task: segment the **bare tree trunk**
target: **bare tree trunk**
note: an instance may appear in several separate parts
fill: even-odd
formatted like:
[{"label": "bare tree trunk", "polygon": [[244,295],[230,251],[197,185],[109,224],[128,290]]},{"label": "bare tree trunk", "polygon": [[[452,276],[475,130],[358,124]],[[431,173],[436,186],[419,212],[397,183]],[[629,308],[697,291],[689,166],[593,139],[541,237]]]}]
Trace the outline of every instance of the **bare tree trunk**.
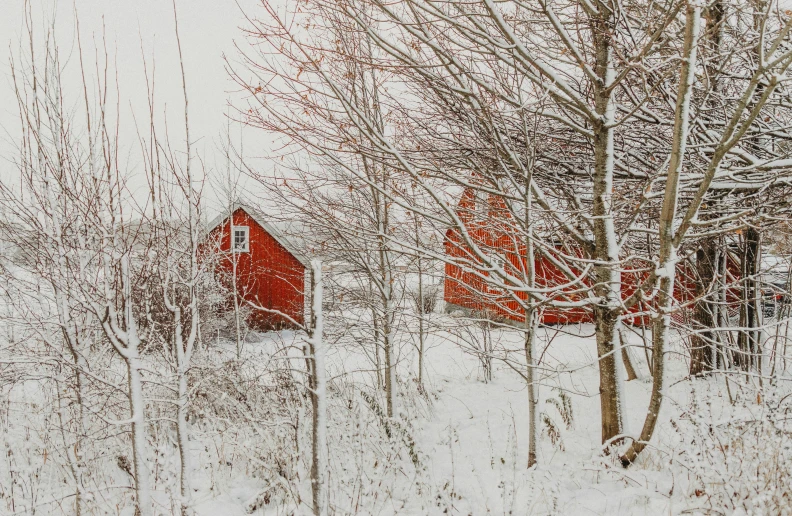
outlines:
[{"label": "bare tree trunk", "polygon": [[129,352],[129,356],[125,358],[128,374],[128,386],[131,416],[133,461],[135,475],[134,479],[137,497],[137,506],[140,516],[149,516],[153,515],[152,499],[150,493],[150,483],[148,466],[146,462],[147,450],[145,407],[140,370],[140,361],[137,355],[137,349],[135,345]]},{"label": "bare tree trunk", "polygon": [[174,314],[174,324],[175,334],[173,343],[176,360],[177,386],[177,431],[180,462],[180,511],[183,516],[192,515],[192,493],[191,482],[192,474],[189,432],[187,420],[187,413],[189,406],[187,375],[195,340],[197,329],[197,314],[193,314],[193,323],[190,334],[186,340],[183,335],[181,311],[179,307],[167,306]]},{"label": "bare tree trunk", "polygon": [[617,359],[621,360],[621,355],[618,351],[618,332],[616,326],[618,319],[618,313],[598,306],[595,310],[595,326],[600,372],[600,395],[602,440],[603,444],[611,442],[613,438],[622,433],[623,417],[621,406],[621,394],[618,381]]},{"label": "bare tree trunk", "polygon": [[[387,201],[380,192],[372,188],[375,210],[375,218],[377,225],[377,240],[379,260],[380,284],[379,289],[383,315],[381,328],[382,332],[384,367],[384,379],[387,413],[388,417],[394,417],[395,411],[395,391],[396,387],[393,339],[395,309],[394,304],[394,280],[392,270],[393,265],[388,237],[391,231]],[[387,188],[389,182],[386,172],[384,171],[379,179],[383,188]]]},{"label": "bare tree trunk", "polygon": [[697,251],[696,258],[696,276],[695,280],[697,300],[694,307],[693,316],[693,327],[694,333],[691,338],[690,361],[689,371],[691,375],[701,375],[713,370],[716,365],[713,360],[716,355],[717,336],[714,330],[717,322],[715,314],[716,308],[712,300],[713,290],[716,286],[717,272],[719,264],[719,260],[717,240],[713,238],[708,238],[701,245]]},{"label": "bare tree trunk", "polygon": [[617,241],[612,209],[614,158],[614,140],[615,102],[611,85],[614,75],[611,41],[613,30],[613,12],[603,8],[599,17],[592,20],[593,25],[596,67],[595,71],[600,81],[600,86],[595,94],[595,110],[601,118],[593,123],[594,143],[593,209],[594,257],[597,262],[594,268],[595,292],[601,301],[593,309],[596,332],[596,340],[600,374],[601,431],[603,445],[622,433],[623,418],[618,366],[617,361],[621,361],[621,354],[617,352],[619,346],[617,328],[621,308],[621,276]]},{"label": "bare tree trunk", "polygon": [[[418,276],[418,310],[419,336],[418,359],[418,387],[423,389],[424,350],[425,344],[425,334],[424,336],[425,327],[424,314],[425,310],[423,267],[421,254],[419,253],[417,258]],[[417,221],[417,217],[414,216],[416,227],[415,226],[416,236],[416,247],[420,247],[419,236],[419,226]]]},{"label": "bare tree trunk", "polygon": [[[384,366],[384,384],[385,388],[387,413],[388,417],[394,417],[395,405],[395,383],[394,378],[395,374],[394,367],[392,339],[392,331],[390,321],[389,322],[387,313],[383,323],[383,344]],[[387,303],[388,308],[391,303]]]},{"label": "bare tree trunk", "polygon": [[[689,371],[691,375],[701,375],[711,371],[717,367],[717,352],[718,334],[715,330],[719,322],[717,313],[718,309],[717,299],[711,295],[712,289],[718,287],[717,279],[720,264],[719,257],[719,237],[708,237],[701,244],[697,251],[696,270],[696,302],[693,313],[693,325],[694,333],[691,339],[691,358]],[[706,20],[702,40],[712,56],[718,56],[721,51],[725,6],[723,0],[715,0],[704,9],[703,16]],[[719,92],[721,72],[718,68],[719,60],[711,58],[706,61],[706,76],[709,81],[709,89],[713,92]],[[717,107],[711,99],[705,107],[706,111],[717,111]]]},{"label": "bare tree trunk", "polygon": [[187,380],[186,370],[180,365],[178,377],[178,395],[177,424],[179,440],[180,470],[181,512],[182,516],[186,516],[192,513],[191,493],[191,478],[192,472],[189,445],[189,430],[187,422],[188,399]]},{"label": "bare tree trunk", "polygon": [[623,330],[620,330],[619,334],[621,349],[622,356],[622,360],[624,364],[627,375],[627,381],[635,380],[640,378],[633,364],[632,355],[629,348],[626,343]]},{"label": "bare tree trunk", "polygon": [[[75,500],[74,504],[75,516],[82,516],[84,481],[82,467],[80,459],[80,451],[82,439],[82,434],[84,431],[82,416],[77,423],[76,442],[70,442],[66,429],[67,423],[63,416],[68,413],[68,408],[64,403],[64,395],[61,391],[61,387],[60,382],[56,382],[56,394],[58,401],[58,407],[57,414],[59,421],[59,430],[61,435],[64,451],[68,464],[70,472],[75,482]],[[82,400],[78,398],[78,407],[81,413],[83,410]]]},{"label": "bare tree trunk", "polygon": [[[525,318],[525,330],[526,376],[528,400],[529,430],[527,467],[530,468],[537,464],[538,460],[537,446],[539,430],[538,389],[536,368],[537,364],[536,336],[539,320],[532,297],[529,293],[526,297]],[[524,226],[528,229],[525,241],[526,251],[526,271],[527,286],[532,290],[536,285],[536,261],[532,220],[533,214],[533,197],[531,193],[531,187],[533,179],[534,152],[535,147],[531,146],[531,162],[526,171],[524,197],[525,215]]]},{"label": "bare tree trunk", "polygon": [[327,478],[327,441],[325,355],[323,336],[323,311],[322,302],[323,288],[321,262],[313,260],[311,274],[311,294],[312,298],[311,323],[309,330],[308,348],[310,355],[309,387],[312,406],[312,455],[311,478],[313,510],[313,514],[317,516],[327,514]]},{"label": "bare tree trunk", "polygon": [[527,466],[530,468],[537,464],[537,446],[539,426],[538,401],[538,387],[536,384],[536,342],[537,318],[533,310],[527,310],[525,324],[526,324],[525,345],[525,349],[527,365],[526,374],[528,401],[529,430],[528,447],[528,459]]},{"label": "bare tree trunk", "polygon": [[[181,75],[184,101],[184,118],[186,153],[184,169],[185,175],[183,179],[178,177],[177,170],[173,170],[174,178],[184,194],[188,210],[187,228],[189,232],[189,253],[186,258],[189,263],[189,277],[184,287],[188,292],[191,328],[185,340],[182,327],[182,308],[175,305],[175,300],[166,301],[167,308],[174,314],[177,376],[178,388],[177,429],[180,459],[180,508],[182,516],[192,515],[192,474],[189,431],[187,416],[189,401],[187,378],[199,327],[199,311],[196,287],[199,272],[198,261],[198,234],[200,199],[193,186],[194,181],[191,164],[191,148],[189,114],[189,106],[181,42],[178,29],[178,19],[175,0],[173,0],[174,23]],[[172,271],[168,270],[166,274],[171,275]],[[167,296],[167,286],[164,293]]]},{"label": "bare tree trunk", "polygon": [[[383,387],[383,385],[381,355],[381,346],[380,342],[381,338],[381,332],[378,313],[376,308],[373,304],[371,307],[372,322],[375,348],[375,360],[376,378],[377,388],[379,389]],[[369,282],[370,289],[368,293],[372,294],[371,286],[371,282]]]},{"label": "bare tree trunk", "polygon": [[484,382],[488,383],[492,381],[493,376],[492,357],[493,353],[492,332],[491,334],[492,324],[489,318],[492,315],[483,311],[482,312],[483,321],[481,323],[482,332],[481,361],[483,368],[484,378]]},{"label": "bare tree trunk", "polygon": [[660,247],[657,267],[655,274],[659,279],[658,312],[653,321],[652,343],[653,347],[653,385],[648,410],[641,433],[638,440],[634,440],[625,454],[621,457],[621,461],[625,466],[631,464],[646,446],[652,437],[659,416],[665,389],[665,372],[666,352],[669,336],[677,260],[677,243],[674,223],[677,213],[679,184],[682,171],[688,135],[689,119],[689,109],[695,75],[696,52],[700,21],[701,5],[693,1],[687,4],[683,55],[675,114],[673,139],[668,171],[659,223],[659,241]]},{"label": "bare tree trunk", "polygon": [[745,232],[743,243],[743,251],[741,257],[741,270],[742,282],[740,310],[740,329],[738,335],[738,363],[744,370],[748,370],[758,365],[759,351],[758,316],[759,316],[757,307],[760,289],[758,276],[760,255],[760,234],[754,227],[749,227]]}]

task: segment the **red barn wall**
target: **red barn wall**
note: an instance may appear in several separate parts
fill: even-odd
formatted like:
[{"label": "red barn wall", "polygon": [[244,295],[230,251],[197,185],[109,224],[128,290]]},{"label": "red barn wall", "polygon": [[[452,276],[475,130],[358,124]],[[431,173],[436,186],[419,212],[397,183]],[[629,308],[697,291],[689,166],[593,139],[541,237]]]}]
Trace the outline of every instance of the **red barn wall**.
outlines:
[{"label": "red barn wall", "polygon": [[[482,311],[518,322],[524,321],[524,312],[517,301],[512,296],[491,287],[477,274],[460,266],[466,261],[474,268],[479,261],[463,242],[460,234],[454,228],[446,232],[445,254],[453,260],[445,263],[444,300],[448,303],[471,310]],[[498,219],[509,215],[506,211],[499,208],[497,199],[490,198],[487,222],[474,221],[472,215],[475,201],[471,190],[466,190],[460,199],[458,213],[470,237],[486,250],[496,252],[506,259],[516,271],[526,271],[526,248],[508,232],[507,224],[502,223],[503,231],[498,230]],[[560,287],[568,282],[567,278],[547,257],[539,256],[534,263],[537,287],[547,289],[557,285],[559,300],[572,301],[582,300],[588,292],[574,292],[578,290],[584,291],[591,283],[587,281],[574,287]],[[593,314],[589,308],[561,308],[549,306],[542,310],[541,322],[545,324],[568,324],[593,322]],[[641,282],[647,278],[651,264],[642,260],[635,260],[624,265],[622,276],[622,295],[626,298],[633,294]],[[689,303],[695,299],[696,281],[688,264],[678,264],[674,296],[680,304]],[[638,325],[649,325],[648,307],[644,301],[631,306],[628,313],[641,315],[625,318],[626,323]],[[736,268],[734,262],[728,261],[729,269],[732,274]],[[729,300],[736,298],[733,288],[729,288]],[[521,300],[527,299],[526,293],[516,293]]]},{"label": "red barn wall", "polygon": [[[444,298],[446,302],[472,310],[483,311],[508,319],[520,322],[524,321],[524,313],[519,302],[510,295],[491,287],[477,274],[452,263],[446,262],[445,267]],[[469,230],[473,237],[486,249],[495,249],[509,261],[514,270],[525,270],[526,264],[524,247],[517,250],[510,240],[506,237],[497,238],[489,231],[482,229]],[[570,324],[591,321],[591,314],[586,308],[573,308],[561,309],[549,307],[542,311],[541,322],[545,324]],[[547,288],[567,282],[561,271],[546,258],[538,258],[535,263],[536,284],[538,288]],[[474,261],[457,232],[449,231],[446,238],[445,249],[447,256],[458,259]],[[574,288],[559,289],[558,294],[565,294],[567,300],[581,300],[583,295],[573,292]],[[528,299],[526,293],[517,292],[517,297],[522,300]]]},{"label": "red barn wall", "polygon": [[[247,213],[241,207],[233,213],[231,218],[233,226],[247,226],[249,230],[249,252],[237,253],[236,281],[238,295],[251,303],[286,314],[300,324],[304,324],[304,300],[305,268],[298,260]],[[231,249],[231,234],[228,218],[222,223],[211,231],[210,238],[219,242],[219,250],[227,255],[220,261],[220,267],[226,278],[232,278],[233,268]],[[287,318],[261,310],[252,310],[247,322],[250,328],[261,331],[294,326]]]},{"label": "red barn wall", "polygon": [[[501,200],[493,196],[488,199],[488,216],[486,222],[474,221],[472,216],[476,202],[472,190],[468,189],[463,193],[458,206],[458,213],[471,237],[485,249],[495,251],[511,264],[513,270],[526,270],[526,252],[524,244],[515,240],[506,223],[509,214]],[[504,318],[520,322],[524,321],[524,313],[519,302],[510,295],[492,288],[477,274],[453,263],[445,264],[444,298],[446,302],[472,310],[488,312]],[[568,324],[591,321],[591,312],[585,308],[575,308],[561,309],[549,307],[542,311],[542,322],[546,324]],[[535,263],[535,275],[538,288],[548,288],[566,283],[567,279],[559,269],[546,258],[538,258]],[[446,234],[445,253],[459,263],[468,261],[475,265],[478,261],[464,244],[459,233],[451,228]],[[584,294],[575,293],[581,286],[559,290],[559,294],[565,294],[568,300],[580,300]],[[518,299],[527,299],[526,293],[517,293]],[[499,230],[498,220],[503,221]]]}]

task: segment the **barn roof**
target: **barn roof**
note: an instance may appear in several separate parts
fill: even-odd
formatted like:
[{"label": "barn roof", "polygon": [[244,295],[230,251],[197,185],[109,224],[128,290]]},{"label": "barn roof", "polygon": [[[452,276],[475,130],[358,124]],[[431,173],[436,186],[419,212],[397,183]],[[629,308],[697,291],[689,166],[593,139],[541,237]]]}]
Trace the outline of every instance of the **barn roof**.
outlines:
[{"label": "barn roof", "polygon": [[[297,222],[287,221],[269,222],[263,213],[247,205],[240,203],[233,203],[229,213],[233,213],[240,209],[246,213],[270,235],[301,263],[304,267],[309,268],[310,262],[304,251],[305,248],[302,227]],[[228,212],[224,212],[219,215],[209,224],[208,229],[210,232],[225,222],[229,217]]]}]

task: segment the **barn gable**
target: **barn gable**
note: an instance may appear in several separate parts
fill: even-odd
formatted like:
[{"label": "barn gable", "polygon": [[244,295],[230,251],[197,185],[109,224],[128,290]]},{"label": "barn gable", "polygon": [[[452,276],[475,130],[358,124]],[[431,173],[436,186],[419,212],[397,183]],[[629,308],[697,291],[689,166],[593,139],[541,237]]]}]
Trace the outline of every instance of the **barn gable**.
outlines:
[{"label": "barn gable", "polygon": [[[310,260],[306,257],[303,249],[295,240],[300,236],[291,231],[288,225],[285,226],[271,223],[267,220],[265,215],[251,207],[240,203],[235,203],[229,211],[234,214],[241,210],[253,221],[282,246],[282,248],[288,252],[307,269],[310,268]],[[215,230],[218,226],[227,222],[229,217],[228,212],[217,216],[209,225],[208,229],[210,233]]]}]

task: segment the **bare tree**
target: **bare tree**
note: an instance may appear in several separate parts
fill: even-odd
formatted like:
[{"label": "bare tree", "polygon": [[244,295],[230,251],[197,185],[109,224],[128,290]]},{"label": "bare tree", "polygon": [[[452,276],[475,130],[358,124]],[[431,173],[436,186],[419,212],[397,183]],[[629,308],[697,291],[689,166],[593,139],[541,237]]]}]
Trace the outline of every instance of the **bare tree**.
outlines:
[{"label": "bare tree", "polygon": [[[379,104],[392,112],[393,128],[384,129],[324,66],[321,46],[296,37],[282,24],[276,38],[289,43],[288,56],[298,61],[299,78],[283,72],[277,85],[294,94],[294,117],[277,116],[283,133],[310,152],[343,167],[338,148],[357,153],[418,183],[432,199],[433,210],[419,213],[440,227],[453,228],[464,259],[456,261],[481,283],[511,298],[525,314],[534,303],[570,310],[589,310],[595,322],[599,365],[603,444],[607,446],[623,440],[620,331],[621,322],[639,305],[660,308],[659,322],[673,309],[673,280],[662,279],[677,265],[676,252],[687,238],[700,238],[706,231],[697,218],[717,170],[760,184],[776,181],[785,164],[776,157],[752,159],[747,171],[729,157],[773,93],[772,73],[786,73],[785,26],[763,24],[764,55],[775,54],[766,66],[754,67],[753,79],[726,89],[739,99],[724,130],[707,129],[709,165],[690,160],[705,176],[686,168],[685,143],[690,132],[690,99],[694,74],[680,70],[672,55],[694,60],[699,43],[700,6],[673,2],[665,6],[629,2],[636,18],[619,18],[616,2],[541,2],[535,9],[523,3],[498,4],[487,0],[462,5],[429,1],[324,3],[324,9],[354,20],[376,51],[365,58],[398,78],[398,86],[380,89]],[[499,218],[511,227],[510,238],[529,235],[518,199],[532,198],[536,211],[531,224],[543,219],[544,233],[534,232],[535,251],[561,271],[561,296],[531,285],[523,263],[513,275],[497,265],[492,246],[476,235],[447,194],[452,186],[479,192],[508,214]],[[751,53],[756,41],[750,32],[735,30],[733,47],[741,57]],[[707,223],[711,231],[725,231],[752,211],[740,210]],[[663,349],[657,325],[653,334],[655,379],[662,374]],[[250,84],[248,90],[264,106],[275,94],[273,88]],[[661,235],[642,257],[631,255],[642,235]],[[543,147],[530,159],[527,142],[537,133]],[[322,126],[321,138],[307,131],[302,113],[309,113],[312,127]],[[396,204],[410,210],[409,204],[396,192],[383,192]],[[679,223],[670,244],[662,232]],[[665,177],[666,163],[675,164],[677,176]],[[686,29],[693,39],[666,37]],[[760,92],[755,88],[764,76],[771,77]],[[685,210],[677,217],[678,198],[684,199]],[[517,257],[526,254],[521,245],[512,251]],[[525,171],[533,167],[532,181],[525,181]],[[638,65],[648,59],[655,63],[651,69]],[[632,21],[652,18],[652,25]],[[689,233],[692,224],[703,229]],[[660,262],[652,256],[659,248]],[[371,183],[358,173],[357,180]],[[282,53],[283,45],[271,47]]]},{"label": "bare tree", "polygon": [[312,407],[312,455],[311,478],[313,501],[313,512],[316,516],[327,514],[327,424],[326,420],[327,404],[327,381],[325,375],[325,351],[323,337],[323,297],[322,266],[320,261],[313,261],[311,265],[311,321],[307,329],[308,336],[306,356],[309,364],[309,384]]},{"label": "bare tree", "polygon": [[[184,108],[185,157],[181,160],[167,141],[163,142],[156,132],[153,112],[154,100],[153,84],[149,85],[150,125],[149,145],[142,145],[148,170],[151,211],[150,219],[141,222],[150,226],[156,244],[160,244],[157,271],[160,290],[150,295],[161,299],[161,304],[170,315],[165,321],[156,321],[168,327],[169,349],[175,372],[176,396],[176,431],[180,462],[180,511],[183,516],[192,515],[192,465],[190,447],[190,433],[187,417],[191,402],[188,386],[188,378],[200,331],[200,283],[207,260],[201,263],[200,250],[202,235],[201,210],[201,182],[195,175],[190,137],[189,104],[176,5],[173,1],[174,24],[180,67]],[[156,327],[156,323],[150,320],[147,325],[152,332]],[[176,187],[173,192],[169,185]]]},{"label": "bare tree", "polygon": [[[266,52],[244,57],[247,68],[257,76],[254,81],[244,79],[240,73],[232,72],[236,81],[253,95],[251,107],[239,111],[243,123],[298,141],[324,141],[323,145],[338,145],[340,151],[333,157],[316,155],[317,163],[306,166],[298,159],[283,173],[268,177],[247,168],[273,195],[276,203],[291,208],[280,217],[296,219],[306,225],[312,235],[312,247],[329,261],[342,262],[366,279],[367,284],[357,286],[358,290],[370,290],[371,294],[365,303],[371,312],[376,374],[382,376],[388,417],[396,415],[397,329],[399,322],[399,299],[397,267],[399,243],[394,240],[405,211],[396,211],[391,198],[404,182],[391,168],[367,155],[345,150],[346,141],[364,139],[351,125],[344,134],[331,134],[326,126],[298,119],[297,112],[311,113],[313,108],[306,104],[304,92],[313,89],[314,72],[310,70],[312,59],[305,52],[322,53],[323,70],[341,85],[357,106],[382,132],[387,114],[380,104],[381,87],[384,81],[379,70],[371,65],[371,44],[353,22],[334,10],[318,5],[304,11],[305,19],[322,25],[323,31],[314,43],[302,42],[289,27],[290,21],[283,19],[272,6],[264,4],[266,18],[252,21],[252,32],[271,46],[280,48],[282,59],[267,60]],[[338,288],[349,289],[349,277],[345,276]],[[332,38],[333,46],[325,46],[325,38]]]},{"label": "bare tree", "polygon": [[[719,131],[710,128],[712,151],[711,160],[706,165],[701,176],[688,186],[693,192],[689,200],[680,208],[680,191],[684,186],[685,148],[689,137],[690,101],[694,86],[694,69],[700,35],[701,5],[691,2],[686,9],[685,41],[677,101],[673,143],[660,218],[659,249],[658,266],[654,274],[659,280],[658,304],[659,312],[653,322],[653,389],[647,416],[639,438],[634,442],[622,458],[623,463],[630,464],[651,439],[661,406],[665,381],[665,360],[673,301],[673,295],[678,251],[688,232],[700,224],[697,219],[707,194],[730,153],[739,153],[746,134],[771,100],[781,78],[786,75],[792,62],[792,52],[785,45],[787,35],[792,26],[792,21],[785,21],[778,30],[771,32],[770,19],[762,24],[761,38],[758,42],[760,59],[754,66],[748,79],[735,91],[738,100],[730,112],[727,124]],[[778,169],[785,170],[785,164],[778,163],[775,168],[771,182],[776,180]],[[759,244],[753,246],[754,252]],[[773,120],[769,117],[763,121]]]},{"label": "bare tree", "polygon": [[[63,69],[54,33],[50,32],[45,43],[43,68],[37,66],[33,33],[30,29],[30,65],[24,68],[12,67],[22,125],[22,144],[19,183],[24,197],[17,196],[13,184],[4,184],[4,203],[17,217],[18,231],[35,237],[32,257],[52,245],[57,250],[46,269],[37,271],[53,288],[66,344],[73,361],[80,410],[88,410],[87,401],[80,394],[84,378],[101,381],[90,369],[78,320],[89,321],[103,334],[103,341],[125,364],[127,381],[126,390],[130,417],[123,420],[106,419],[107,424],[131,427],[136,500],[139,511],[146,515],[152,512],[147,461],[146,422],[140,355],[146,336],[139,333],[139,321],[133,308],[136,289],[151,271],[147,264],[134,262],[133,254],[141,245],[145,247],[123,206],[125,187],[122,173],[118,166],[118,145],[107,100],[110,84],[105,79],[99,83],[100,93],[98,100],[90,99],[88,85],[83,78],[84,112],[87,142],[81,141],[71,115],[65,107],[69,102],[62,85]],[[77,485],[81,485],[79,447],[72,458]],[[80,511],[83,500],[78,486],[75,510]],[[35,214],[28,205],[33,199],[41,211]]]}]

